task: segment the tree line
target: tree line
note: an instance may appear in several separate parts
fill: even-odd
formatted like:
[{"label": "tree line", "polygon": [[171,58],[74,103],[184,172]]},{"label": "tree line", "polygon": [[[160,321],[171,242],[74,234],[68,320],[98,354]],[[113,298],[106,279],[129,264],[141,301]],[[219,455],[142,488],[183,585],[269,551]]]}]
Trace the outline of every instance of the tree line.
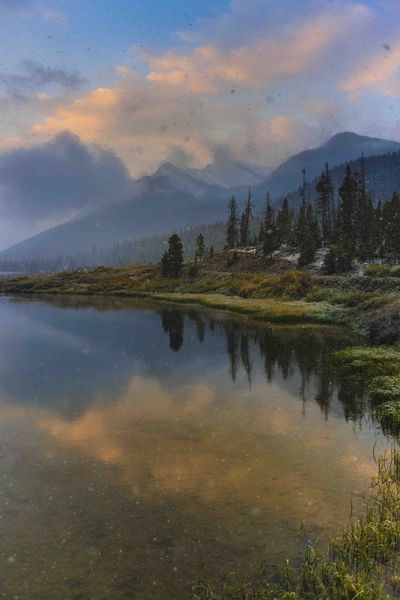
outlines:
[{"label": "tree line", "polygon": [[300,191],[301,203],[297,211],[292,209],[287,198],[282,201],[281,207],[277,210],[267,194],[263,216],[259,228],[258,235],[251,239],[250,224],[253,210],[250,190],[243,211],[240,215],[236,198],[232,197],[228,205],[225,247],[229,250],[243,248],[253,244],[266,257],[272,257],[274,253],[280,249],[299,253],[298,266],[306,266],[313,262],[317,252],[322,247],[325,251],[325,270],[329,273],[348,271],[352,268],[355,260],[363,262],[379,259],[390,261],[398,259],[400,255],[400,196],[396,191],[389,200],[381,201],[374,204],[372,196],[367,190],[364,159],[361,159],[361,170],[357,172],[348,164],[336,198],[331,173],[327,164],[315,185],[316,199],[313,203],[307,199],[305,172],[303,170],[303,181]]}]

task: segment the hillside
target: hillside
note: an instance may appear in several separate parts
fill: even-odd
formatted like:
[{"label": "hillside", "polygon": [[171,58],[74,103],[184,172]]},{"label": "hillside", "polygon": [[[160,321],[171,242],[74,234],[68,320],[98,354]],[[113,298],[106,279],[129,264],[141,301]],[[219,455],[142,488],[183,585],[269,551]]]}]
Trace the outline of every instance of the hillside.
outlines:
[{"label": "hillside", "polygon": [[324,144],[316,148],[304,151],[289,158],[276,169],[261,183],[254,187],[254,195],[263,197],[268,190],[273,198],[278,198],[301,186],[302,170],[306,169],[306,176],[309,182],[319,176],[326,162],[331,168],[359,158],[363,155],[367,157],[381,155],[400,151],[400,143],[392,141],[367,137],[348,132],[343,132],[334,136]]},{"label": "hillside", "polygon": [[[379,156],[368,156],[364,159],[364,163],[366,178],[366,186],[375,201],[382,200],[391,196],[396,191],[400,190],[400,150]],[[331,170],[332,180],[336,196],[343,180],[346,168],[346,164],[342,164],[335,167]],[[316,197],[316,184],[318,180],[318,176],[312,180],[309,180],[306,185],[306,196],[310,201],[314,201]],[[300,203],[301,199],[299,188],[287,195],[290,205],[295,208]],[[348,162],[354,172],[361,172],[361,160],[353,160]],[[280,205],[280,199],[277,200]]]}]

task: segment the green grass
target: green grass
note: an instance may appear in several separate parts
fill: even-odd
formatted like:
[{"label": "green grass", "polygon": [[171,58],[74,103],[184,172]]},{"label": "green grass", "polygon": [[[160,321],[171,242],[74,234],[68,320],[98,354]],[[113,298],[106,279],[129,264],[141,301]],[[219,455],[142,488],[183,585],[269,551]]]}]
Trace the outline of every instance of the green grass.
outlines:
[{"label": "green grass", "polygon": [[6,294],[102,295],[112,296],[135,297],[141,296],[177,302],[190,302],[242,313],[258,320],[292,323],[313,322],[320,323],[343,324],[345,320],[345,308],[338,302],[334,303],[316,296],[317,288],[315,278],[307,272],[293,270],[278,274],[269,274],[257,272],[245,273],[214,271],[201,268],[199,274],[192,278],[188,273],[190,268],[185,269],[184,276],[178,279],[166,279],[161,277],[158,266],[149,266],[127,267],[118,269],[101,267],[88,271],[67,272],[37,277],[20,277],[15,279],[0,281],[0,292]]},{"label": "green grass", "polygon": [[385,433],[398,437],[400,433],[400,349],[396,347],[350,347],[335,353],[334,360],[338,370],[344,377],[348,385],[357,385],[361,392],[370,398],[372,414],[379,423]]},{"label": "green grass", "polygon": [[346,348],[336,353],[334,359],[338,368],[343,375],[357,381],[370,385],[377,376],[392,376],[400,374],[400,350],[394,347],[380,346],[375,347],[365,346],[353,347]]}]

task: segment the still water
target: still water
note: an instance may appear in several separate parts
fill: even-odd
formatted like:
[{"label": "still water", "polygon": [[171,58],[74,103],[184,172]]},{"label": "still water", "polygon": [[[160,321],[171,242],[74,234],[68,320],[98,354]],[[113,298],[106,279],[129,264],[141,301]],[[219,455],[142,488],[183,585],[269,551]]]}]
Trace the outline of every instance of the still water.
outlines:
[{"label": "still water", "polygon": [[308,540],[325,540],[340,529],[349,516],[351,500],[355,506],[375,470],[373,447],[382,450],[387,443],[366,414],[362,402],[354,399],[334,377],[327,358],[330,352],[354,341],[335,331],[306,328],[259,328],[221,315],[140,302],[132,303],[64,299],[51,302],[23,300],[0,299],[0,598],[24,600],[173,600],[190,599],[192,583],[201,578],[217,581],[232,570],[247,571],[262,561],[280,566],[286,557],[298,561]]}]

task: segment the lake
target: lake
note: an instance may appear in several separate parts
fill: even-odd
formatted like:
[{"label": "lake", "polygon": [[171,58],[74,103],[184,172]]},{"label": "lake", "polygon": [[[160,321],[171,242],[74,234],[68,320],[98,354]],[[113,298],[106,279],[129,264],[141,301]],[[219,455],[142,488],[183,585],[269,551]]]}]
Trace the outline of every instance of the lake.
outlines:
[{"label": "lake", "polygon": [[329,363],[329,353],[356,341],[341,331],[308,327],[258,327],[243,320],[218,313],[144,302],[61,298],[52,301],[0,299],[0,598],[26,600],[49,598],[53,600],[187,600],[197,579],[220,581],[231,571],[249,572],[264,560],[273,570],[288,558],[295,564],[301,559],[307,540],[325,542],[349,519],[351,503],[356,507],[376,468],[372,450],[382,451],[388,443],[368,417],[365,406],[336,377]]}]

